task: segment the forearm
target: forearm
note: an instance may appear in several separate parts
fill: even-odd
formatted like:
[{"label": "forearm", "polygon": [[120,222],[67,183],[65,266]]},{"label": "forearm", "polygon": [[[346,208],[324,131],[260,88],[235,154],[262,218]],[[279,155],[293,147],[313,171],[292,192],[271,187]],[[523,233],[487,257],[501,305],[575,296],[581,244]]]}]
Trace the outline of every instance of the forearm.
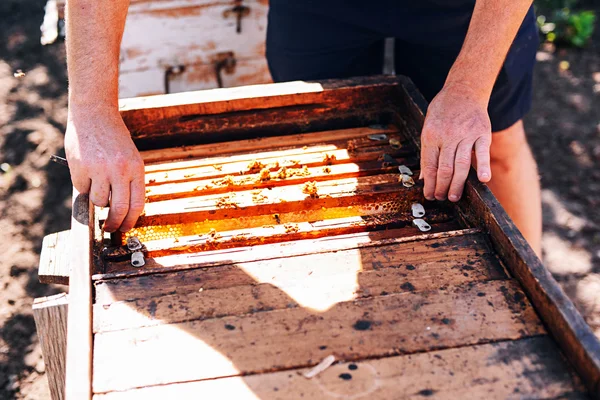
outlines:
[{"label": "forearm", "polygon": [[445,88],[457,84],[468,85],[476,94],[478,100],[488,102],[499,71],[503,64],[509,49],[515,37],[532,2],[531,0],[477,0],[473,14],[463,46],[446,79]]},{"label": "forearm", "polygon": [[120,45],[129,4],[129,0],[68,0],[66,14],[66,42],[69,84],[69,104],[70,112],[82,108],[118,110],[118,74]]}]

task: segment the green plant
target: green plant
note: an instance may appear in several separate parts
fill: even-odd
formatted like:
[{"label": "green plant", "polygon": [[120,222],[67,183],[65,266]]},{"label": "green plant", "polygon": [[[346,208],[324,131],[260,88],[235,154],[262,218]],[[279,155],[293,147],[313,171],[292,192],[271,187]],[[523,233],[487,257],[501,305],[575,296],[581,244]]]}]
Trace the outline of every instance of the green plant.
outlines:
[{"label": "green plant", "polygon": [[536,2],[539,15],[537,19],[538,26],[540,31],[547,41],[553,42],[564,43],[579,47],[583,47],[588,41],[593,34],[596,16],[594,11],[573,11],[572,7],[576,6],[578,0],[545,0]]}]

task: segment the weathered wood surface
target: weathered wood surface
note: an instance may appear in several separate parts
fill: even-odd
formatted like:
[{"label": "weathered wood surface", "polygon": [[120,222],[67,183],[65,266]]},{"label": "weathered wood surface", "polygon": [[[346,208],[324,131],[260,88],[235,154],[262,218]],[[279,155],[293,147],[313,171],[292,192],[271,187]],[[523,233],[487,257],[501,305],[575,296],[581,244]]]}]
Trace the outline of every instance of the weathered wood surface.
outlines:
[{"label": "weathered wood surface", "polygon": [[[465,233],[456,222],[433,224],[431,231],[426,234],[421,233],[416,227],[408,227],[379,231],[365,232],[361,229],[359,233],[344,234],[332,237],[325,237],[313,239],[306,239],[253,246],[246,246],[234,248],[225,248],[212,251],[207,250],[196,253],[186,253],[147,259],[144,268],[132,268],[129,261],[113,262],[106,262],[104,272],[93,276],[94,280],[112,279],[198,268],[227,264],[238,261],[252,261],[307,254],[314,254],[353,248],[361,248],[393,243],[416,241],[439,237],[449,237]],[[169,252],[169,248],[161,251]],[[470,229],[466,233],[473,233]]]},{"label": "weathered wood surface", "polygon": [[46,284],[61,284],[68,285],[69,279],[69,250],[71,242],[70,235],[70,230],[50,234],[44,237],[42,244],[38,273],[40,282]]},{"label": "weathered wood surface", "polygon": [[[165,63],[167,59],[173,60],[173,65],[212,64],[218,54],[226,51],[234,52],[237,60],[264,58],[268,3],[254,0],[244,0],[244,6],[249,7],[249,15],[243,18],[241,22],[242,33],[236,33],[236,15],[226,18],[223,14],[236,4],[231,0],[220,0],[210,2],[193,0],[162,0],[140,4],[132,3],[129,10],[122,42],[120,70],[124,72],[138,71],[158,67],[166,68]],[[240,82],[237,86],[257,83],[261,82]]]},{"label": "weathered wood surface", "polygon": [[45,364],[45,373],[48,379],[48,383],[51,397],[52,400],[63,400],[65,397],[65,377],[67,338],[68,298],[66,294],[62,293],[56,295],[45,297],[35,299],[32,308],[33,314]]},{"label": "weathered wood surface", "polygon": [[[165,85],[165,72],[167,68],[182,65],[186,65],[183,72],[170,77],[168,87],[169,93],[175,93],[219,88],[214,61],[209,63],[187,64],[172,63],[172,65],[158,66],[149,68],[120,72],[119,81],[119,97],[124,98],[130,98],[136,96],[151,96],[165,94],[167,89]],[[220,75],[222,84],[224,88],[246,85],[264,84],[273,81],[265,58],[261,57],[245,59],[241,59],[234,53],[236,64],[232,70],[223,70]]]},{"label": "weathered wood surface", "polygon": [[139,148],[144,150],[175,147],[185,145],[230,141],[262,136],[278,136],[281,132],[298,133],[348,128],[382,122],[390,112],[397,95],[396,86],[398,82],[393,78],[372,77],[351,80],[314,82],[290,82],[278,84],[249,86],[230,89],[218,89],[169,95],[120,100],[121,114]]},{"label": "weathered wood surface", "polygon": [[[222,189],[179,199],[154,198],[138,228],[161,227],[174,232],[178,239],[147,242],[156,257],[146,258],[147,266],[134,271],[125,261],[105,262],[103,273],[94,276],[96,290],[93,387],[97,397],[160,395],[186,398],[192,390],[222,390],[221,397],[235,393],[241,398],[255,396],[293,398],[298,392],[319,399],[324,389],[328,395],[362,394],[371,375],[341,371],[377,371],[376,399],[397,396],[456,398],[474,397],[523,398],[581,397],[581,386],[548,338],[546,330],[523,291],[527,290],[551,332],[563,327],[538,308],[545,305],[530,287],[545,284],[521,278],[523,290],[512,276],[521,250],[509,249],[521,243],[501,238],[502,224],[488,216],[490,199],[472,199],[481,193],[470,181],[459,217],[433,224],[434,233],[420,235],[416,228],[395,226],[386,231],[386,218],[396,211],[407,212],[419,186],[404,188],[382,167],[371,175],[316,182],[326,190],[307,202],[294,184],[274,185],[269,189],[288,202],[281,204],[274,198],[257,205],[246,189],[230,194],[236,205],[224,208]],[[179,161],[189,147],[172,158],[166,152],[154,159],[159,163],[148,166],[150,190],[169,184],[169,189],[154,195],[163,196],[184,184],[228,176],[214,162],[236,152],[232,144],[244,133],[249,147],[234,155],[228,167],[252,160],[244,157],[294,157],[300,154],[297,143],[280,150],[255,146],[253,138],[323,130],[357,128],[376,122],[407,136],[414,144],[403,142],[402,150],[416,151],[423,115],[397,82],[386,78],[371,86],[368,80],[329,82],[308,88],[303,95],[291,95],[293,85],[267,87],[271,94],[263,100],[255,89],[241,91],[228,101],[225,92],[216,91],[219,101],[212,103],[173,105],[173,97],[151,100],[154,110],[132,110],[127,114],[136,140],[143,148],[161,147],[172,136],[178,137],[170,146],[195,143],[193,157],[203,157],[201,151],[214,159]],[[294,239],[288,242],[261,244],[242,236],[236,247],[207,249],[208,238],[193,238],[195,224],[222,223],[225,246],[232,246],[236,233],[248,229],[267,240]],[[589,389],[595,390],[592,341],[564,346],[566,356],[577,366]],[[358,364],[355,370],[336,364],[315,380],[293,379],[302,369],[315,365],[329,354]],[[383,197],[394,192],[400,208],[384,211],[385,218],[368,225],[367,196]],[[331,142],[309,142],[311,154],[347,149],[350,138]],[[308,224],[283,232],[281,225],[297,220],[279,218],[300,208],[306,212],[296,222]],[[273,217],[279,226],[268,229],[259,224],[258,216]],[[348,232],[353,217],[363,220],[359,228],[374,231]],[[348,151],[337,165],[359,164]],[[332,215],[310,205],[319,201],[335,210]],[[361,143],[380,152],[388,143]],[[189,224],[189,237],[179,237],[185,231],[172,223]],[[167,218],[156,208],[158,204],[169,205]],[[446,212],[446,208],[428,209],[432,216]],[[219,140],[224,151],[205,144]],[[584,355],[567,353],[585,346]],[[281,138],[269,138],[284,147],[286,142]],[[396,157],[410,160],[410,151]],[[454,360],[437,363],[446,354]],[[233,215],[236,225],[225,223]],[[467,224],[476,230],[459,230]],[[394,369],[409,377],[393,375]],[[564,313],[560,301],[554,306]],[[327,235],[310,239],[309,234]],[[461,379],[453,378],[446,366]],[[277,381],[277,392],[270,386]],[[477,206],[467,209],[469,201]]]},{"label": "weathered wood surface", "polygon": [[[408,292],[419,292],[471,282],[507,278],[494,255],[490,253],[484,235],[470,235],[449,238],[341,251],[234,264],[229,266],[134,278],[126,280],[113,280],[96,284],[96,303],[94,307],[94,331],[98,332],[198,319],[304,306],[319,308],[341,301],[357,298]],[[299,299],[290,299],[286,294],[296,294]]]},{"label": "weathered wood surface", "polygon": [[[357,148],[387,144],[388,140],[380,142],[374,141],[368,142],[367,135],[378,134],[389,134],[393,137],[397,137],[397,127],[384,127],[376,129],[367,127],[340,129],[284,136],[262,137],[236,141],[234,146],[228,146],[219,143],[185,146],[179,148],[151,150],[140,152],[145,163],[155,163],[146,166],[146,171],[166,171],[175,167],[180,168],[187,166],[208,166],[226,164],[237,162],[246,162],[246,165],[241,165],[232,172],[247,170],[247,163],[254,160],[269,157],[274,158],[283,166],[288,159],[284,158],[294,156],[293,160],[298,160],[300,164],[306,162],[298,157],[306,157],[314,153],[322,153],[326,151],[333,151],[340,148],[347,149],[348,140],[363,138],[366,143],[359,143],[353,142]],[[199,159],[187,161],[180,161],[172,165],[164,165],[165,161],[189,158],[193,157]],[[205,158],[221,156],[221,158],[209,159]],[[262,150],[261,154],[254,153]],[[156,178],[149,175],[149,179]],[[350,158],[346,152],[346,158]],[[155,164],[162,161],[163,163]]]},{"label": "weathered wood surface", "polygon": [[[468,222],[476,226],[484,226],[489,230],[491,239],[498,254],[510,272],[520,283],[542,319],[556,339],[564,353],[583,379],[592,397],[600,399],[600,342],[574,305],[535,254],[520,232],[497,201],[487,186],[480,183],[472,169],[466,184],[464,196],[458,206],[464,217]],[[403,96],[408,113],[412,118],[413,127],[406,132],[419,147],[418,129],[424,121],[424,102],[416,92],[411,82],[403,79],[403,87],[406,93],[411,92],[411,96]]]},{"label": "weathered wood surface", "polygon": [[[281,267],[290,262],[294,267],[317,279],[346,266],[328,263],[314,266],[303,261],[323,256],[337,259],[336,254],[361,253],[362,269],[394,265],[405,273],[415,288],[421,288],[420,280],[427,282],[432,279],[431,274],[448,270],[449,277],[456,270],[456,259],[460,261],[472,279],[483,280],[486,276],[498,278],[495,267],[481,274],[479,269],[488,264],[496,265],[486,238],[475,230],[464,230],[399,238],[393,230],[390,235],[391,239],[374,241],[366,234],[347,235],[320,241],[292,242],[289,246],[271,245],[250,248],[240,252],[213,252],[198,258],[198,263],[188,265],[189,269],[138,276],[125,280],[112,278],[100,281],[101,276],[97,276],[95,304],[107,305],[121,301],[129,301],[172,294],[184,294],[203,290],[219,289],[256,283],[256,279],[241,271],[238,265],[244,265],[253,270],[267,261],[280,263]],[[261,276],[261,283],[291,283],[296,279],[296,275],[281,271],[276,274]],[[163,257],[155,262],[164,262],[167,266],[177,264],[177,259],[170,264],[163,259],[182,257]],[[392,250],[404,249],[401,254],[393,254]],[[421,275],[420,267],[431,273]],[[453,254],[453,258],[446,257],[450,250]]]},{"label": "weathered wood surface", "polygon": [[473,174],[470,174],[469,182],[465,190],[465,199],[461,209],[467,219],[488,227],[491,239],[499,256],[506,264],[510,272],[520,283],[535,306],[538,313],[586,384],[592,398],[600,399],[600,342],[572,302],[532,250],[512,221],[498,204],[490,190],[478,182]]},{"label": "weathered wood surface", "polygon": [[[288,223],[269,225],[257,228],[237,229],[230,229],[214,237],[209,234],[194,234],[187,236],[179,236],[179,227],[173,227],[174,231],[164,235],[162,239],[143,241],[147,251],[146,255],[153,258],[162,257],[173,254],[192,253],[220,249],[236,248],[333,236],[369,231],[386,230],[392,229],[397,230],[401,237],[413,234],[417,230],[413,226],[413,217],[410,212],[393,213],[355,217],[331,219],[313,222]],[[428,210],[427,221],[432,227],[431,233],[440,232],[451,227],[452,223],[452,216],[444,210]],[[215,230],[225,227],[232,228],[234,223],[222,224],[218,222],[211,225]],[[112,259],[108,259],[113,253],[107,252],[106,262],[117,261],[123,261],[117,258],[120,253],[120,248]],[[143,234],[139,238],[148,238],[151,236]],[[401,232],[399,228],[409,228]],[[271,219],[267,222],[276,222]],[[245,224],[243,219],[240,224]]]},{"label": "weathered wood surface", "polygon": [[[417,293],[405,293],[337,303],[324,313],[298,308],[260,312],[246,315],[187,322],[95,334],[94,343],[94,392],[99,393],[145,386],[263,372],[307,366],[318,362],[324,356],[322,346],[341,359],[352,360],[426,351],[543,334],[544,330],[536,315],[517,285],[510,281],[492,281]],[[136,371],[134,376],[127,371]]]},{"label": "weathered wood surface", "polygon": [[[213,397],[226,394],[236,399],[271,399],[284,400],[307,399],[424,399],[525,399],[587,399],[584,388],[565,363],[552,339],[546,336],[512,341],[493,343],[467,347],[353,362],[339,362],[315,378],[308,380],[301,375],[310,368],[254,375],[158,386],[95,395],[93,400],[144,400],[154,398],[188,400],[197,399],[200,393]],[[322,356],[329,354],[326,348]]]},{"label": "weathered wood surface", "polygon": [[66,365],[66,381],[65,400],[82,400],[91,398],[92,366],[92,288],[91,276],[93,263],[92,258],[94,231],[94,208],[90,203],[88,195],[81,194],[74,190],[72,207],[70,257],[69,302]]}]

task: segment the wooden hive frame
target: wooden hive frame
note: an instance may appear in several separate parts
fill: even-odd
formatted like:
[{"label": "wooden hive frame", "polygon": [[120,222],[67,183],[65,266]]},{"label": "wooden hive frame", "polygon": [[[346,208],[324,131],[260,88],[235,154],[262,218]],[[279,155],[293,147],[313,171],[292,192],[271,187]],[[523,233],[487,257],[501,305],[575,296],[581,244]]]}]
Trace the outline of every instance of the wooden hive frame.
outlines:
[{"label": "wooden hive frame", "polygon": [[[328,81],[309,83],[300,82],[125,100],[121,104],[121,114],[139,148],[145,151],[144,156],[147,161],[157,161],[167,153],[182,151],[187,155],[201,156],[208,143],[238,140],[247,134],[268,137],[284,130],[294,133],[325,130],[333,124],[350,127],[354,124],[377,120],[383,111],[397,124],[402,125],[415,145],[419,148],[419,133],[423,123],[426,104],[408,79],[389,77],[373,77],[338,81]],[[574,306],[538,259],[486,186],[480,183],[471,170],[463,198],[458,204],[458,210],[466,225],[485,227],[495,250],[509,271],[519,282],[547,328],[582,379],[593,397],[600,398],[600,343]],[[90,399],[92,395],[91,385],[92,363],[92,306],[93,274],[99,272],[93,259],[95,215],[87,197],[74,193],[72,232],[72,248],[69,307],[66,393],[67,399]],[[390,105],[399,103],[403,106],[402,110],[392,110]],[[256,142],[248,141],[250,149]]]}]

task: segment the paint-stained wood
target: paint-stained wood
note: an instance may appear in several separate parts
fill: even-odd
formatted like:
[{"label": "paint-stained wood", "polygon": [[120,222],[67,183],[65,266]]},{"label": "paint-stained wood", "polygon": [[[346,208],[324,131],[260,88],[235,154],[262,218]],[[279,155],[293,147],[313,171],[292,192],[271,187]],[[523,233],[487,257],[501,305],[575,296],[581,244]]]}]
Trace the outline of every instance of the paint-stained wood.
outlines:
[{"label": "paint-stained wood", "polygon": [[[306,366],[320,361],[324,354],[322,346],[340,359],[353,360],[368,357],[378,357],[526,337],[545,333],[543,328],[526,298],[514,283],[509,281],[490,281],[420,293],[406,293],[337,303],[325,312],[317,312],[302,308],[260,312],[246,315],[187,322],[96,334],[94,342],[94,392],[98,393],[144,386],[262,372]],[[133,375],[127,371],[137,371]]]},{"label": "paint-stained wood", "polygon": [[[175,93],[219,88],[219,80],[215,68],[215,61],[206,63],[190,64],[157,65],[154,67],[120,72],[119,79],[119,95],[122,99],[138,96],[146,96],[161,95],[167,93]],[[225,88],[245,85],[264,84],[272,81],[265,57],[258,57],[246,59],[238,59],[235,53],[236,62],[235,69],[221,71],[220,75],[221,83]],[[181,73],[164,77],[168,67],[184,65],[185,69]],[[168,78],[168,84],[164,83]]]},{"label": "paint-stained wood", "polygon": [[[548,336],[539,337],[410,355],[383,358],[379,359],[337,363],[315,378],[308,380],[302,375],[307,369],[285,371],[263,374],[143,388],[94,396],[94,400],[144,400],[152,398],[190,400],[197,399],[199,393],[227,393],[236,399],[337,399],[341,398],[364,399],[422,399],[427,398],[443,400],[484,399],[521,399],[525,398],[546,399],[566,398],[576,400],[588,399],[585,390],[561,357],[555,344]],[[324,348],[323,356],[329,353]]]},{"label": "paint-stained wood", "polygon": [[[139,71],[156,67],[166,68],[171,65],[211,64],[219,53],[227,51],[234,52],[238,60],[264,58],[268,5],[255,0],[244,0],[244,6],[249,7],[249,15],[243,18],[241,22],[242,33],[236,33],[236,16],[225,17],[224,13],[234,7],[235,2],[231,0],[201,1],[161,0],[138,5],[134,3],[130,6],[122,41],[120,70],[124,72]],[[240,82],[240,85],[267,82]]]},{"label": "paint-stained wood", "polygon": [[69,285],[69,301],[66,364],[66,379],[65,400],[71,400],[91,399],[92,363],[92,288],[91,276],[93,263],[94,213],[94,208],[91,204],[88,195],[81,194],[74,190],[73,195],[71,227],[71,248],[69,259],[70,270]]},{"label": "paint-stained wood", "polygon": [[65,368],[67,341],[68,296],[62,293],[53,296],[38,298],[34,300],[32,308],[33,314],[45,364],[45,373],[48,379],[48,383],[51,397],[52,400],[63,400],[65,397]]},{"label": "paint-stained wood", "polygon": [[70,231],[67,230],[50,234],[44,237],[42,244],[38,273],[40,282],[46,284],[59,284],[68,285],[69,279],[69,267]]}]

